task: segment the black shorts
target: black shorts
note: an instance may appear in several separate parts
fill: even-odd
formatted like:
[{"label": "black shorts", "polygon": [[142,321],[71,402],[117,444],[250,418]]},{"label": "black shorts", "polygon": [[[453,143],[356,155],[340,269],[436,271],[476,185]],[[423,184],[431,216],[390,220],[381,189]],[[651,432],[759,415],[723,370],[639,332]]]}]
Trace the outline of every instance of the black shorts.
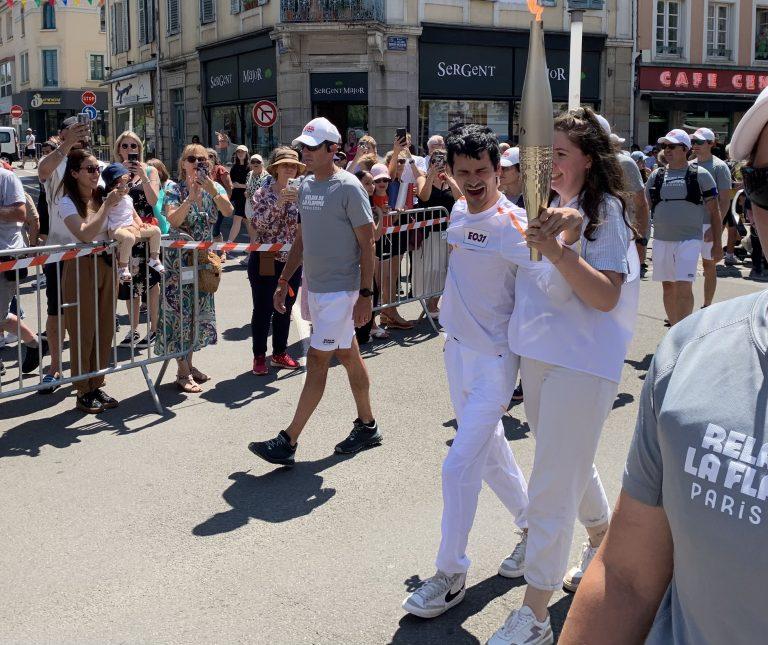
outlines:
[{"label": "black shorts", "polygon": [[43,272],[46,278],[46,289],[47,311],[47,316],[57,316],[63,314],[63,310],[60,306],[59,299],[59,278],[57,274],[57,265],[63,274],[63,263],[51,263],[43,265]]}]

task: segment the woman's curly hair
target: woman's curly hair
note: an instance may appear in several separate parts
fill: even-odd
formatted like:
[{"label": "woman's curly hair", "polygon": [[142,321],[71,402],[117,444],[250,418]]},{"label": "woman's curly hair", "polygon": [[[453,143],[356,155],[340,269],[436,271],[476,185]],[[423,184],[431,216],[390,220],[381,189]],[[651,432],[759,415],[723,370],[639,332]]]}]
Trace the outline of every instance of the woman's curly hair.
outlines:
[{"label": "woman's curly hair", "polygon": [[578,146],[584,155],[589,157],[592,163],[587,172],[580,196],[580,205],[588,221],[584,234],[588,240],[594,241],[594,234],[601,221],[601,207],[607,195],[617,198],[621,202],[624,222],[632,232],[634,238],[638,237],[637,232],[627,218],[627,205],[626,190],[623,172],[609,137],[598,121],[594,111],[587,107],[580,107],[557,116],[554,123],[555,130],[564,133],[572,143]]}]

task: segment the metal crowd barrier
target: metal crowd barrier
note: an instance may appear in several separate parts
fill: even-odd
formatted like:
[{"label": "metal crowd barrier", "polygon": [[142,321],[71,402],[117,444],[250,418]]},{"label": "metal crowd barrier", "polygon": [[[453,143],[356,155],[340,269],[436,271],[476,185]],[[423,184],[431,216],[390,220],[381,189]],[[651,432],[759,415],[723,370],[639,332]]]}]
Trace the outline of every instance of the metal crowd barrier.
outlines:
[{"label": "metal crowd barrier", "polygon": [[428,311],[427,301],[442,296],[447,272],[449,249],[445,230],[448,225],[449,213],[444,207],[429,207],[402,211],[392,211],[388,214],[381,237],[377,242],[377,254],[375,278],[379,293],[379,303],[373,309],[384,317],[398,306],[417,301],[422,305],[423,313],[437,333],[438,328]]},{"label": "metal crowd barrier", "polygon": [[[39,364],[35,372],[23,375],[22,323],[29,327],[38,339],[42,339],[46,324],[46,297],[40,286],[43,265],[54,266],[60,315],[52,317],[58,337],[57,346],[49,346],[50,355],[56,352],[61,370],[57,385],[66,385],[78,381],[137,368],[141,370],[158,414],[163,414],[163,409],[156,391],[171,360],[190,354],[197,340],[198,298],[193,298],[194,305],[192,318],[182,307],[183,298],[179,297],[179,307],[175,312],[181,319],[181,348],[178,352],[156,355],[154,344],[149,341],[146,347],[138,347],[132,332],[141,328],[137,319],[138,301],[144,293],[147,306],[144,339],[151,339],[153,310],[157,311],[156,334],[164,334],[170,310],[166,294],[168,274],[172,264],[178,260],[180,271],[179,289],[192,288],[196,294],[198,290],[197,254],[166,247],[173,241],[168,239],[161,255],[166,271],[160,274],[156,285],[150,285],[150,268],[140,271],[145,266],[149,252],[147,243],[143,244],[143,256],[133,253],[130,264],[133,280],[120,286],[115,242],[33,247],[0,252],[0,273],[8,271],[15,275],[15,290],[18,312],[15,334],[18,338],[17,355],[18,365],[14,368],[6,365],[6,376],[0,376],[0,401],[9,397],[50,388],[49,384],[43,383],[45,357],[41,341],[35,350],[27,347],[25,351],[38,351]],[[90,330],[95,330],[96,366],[101,365],[99,326],[102,317],[108,317],[111,336],[108,367],[76,375],[71,374],[71,365],[82,366],[82,336]],[[92,263],[94,269],[93,302],[95,309],[93,317],[87,321],[81,314],[84,294],[79,273],[87,267],[85,263]],[[99,256],[106,258],[113,294],[109,311],[99,311]],[[117,300],[120,295],[125,296],[128,310],[130,339],[128,344],[119,343],[117,326]],[[77,357],[72,355],[65,337],[69,332],[65,329],[64,312],[69,310],[76,310]],[[63,279],[65,272],[75,271],[75,296],[65,301]],[[147,367],[156,363],[163,363],[156,381],[152,381]],[[21,318],[22,307],[28,312],[33,306],[35,314]],[[188,344],[184,334],[187,324],[192,326]],[[23,269],[29,270],[28,278],[22,278]],[[189,236],[177,236],[183,240],[190,240]]]}]

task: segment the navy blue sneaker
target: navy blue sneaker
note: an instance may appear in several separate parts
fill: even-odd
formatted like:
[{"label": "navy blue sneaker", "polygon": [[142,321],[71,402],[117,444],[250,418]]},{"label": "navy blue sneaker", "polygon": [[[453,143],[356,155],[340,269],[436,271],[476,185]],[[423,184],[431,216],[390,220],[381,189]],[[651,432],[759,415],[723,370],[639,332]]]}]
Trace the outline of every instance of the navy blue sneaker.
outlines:
[{"label": "navy blue sneaker", "polygon": [[290,438],[285,431],[281,431],[275,438],[262,442],[253,442],[248,445],[248,449],[253,453],[259,457],[270,463],[287,466],[293,466],[295,463],[295,458],[296,446],[291,445]]},{"label": "navy blue sneaker", "polygon": [[352,430],[349,436],[344,440],[335,446],[335,452],[339,454],[348,454],[355,453],[374,446],[380,445],[383,439],[382,435],[379,431],[378,426],[374,419],[370,424],[364,424],[359,418],[354,421]]}]

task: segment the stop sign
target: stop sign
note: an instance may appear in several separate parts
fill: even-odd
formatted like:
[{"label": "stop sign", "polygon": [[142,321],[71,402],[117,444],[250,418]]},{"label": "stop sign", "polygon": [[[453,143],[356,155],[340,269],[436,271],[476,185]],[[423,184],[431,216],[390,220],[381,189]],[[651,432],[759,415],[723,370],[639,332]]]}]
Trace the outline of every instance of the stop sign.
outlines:
[{"label": "stop sign", "polygon": [[23,109],[21,106],[17,105],[13,105],[10,112],[12,118],[21,118],[23,115]]},{"label": "stop sign", "polygon": [[89,90],[82,93],[81,99],[83,104],[87,106],[91,106],[95,104],[97,100],[95,93]]}]

